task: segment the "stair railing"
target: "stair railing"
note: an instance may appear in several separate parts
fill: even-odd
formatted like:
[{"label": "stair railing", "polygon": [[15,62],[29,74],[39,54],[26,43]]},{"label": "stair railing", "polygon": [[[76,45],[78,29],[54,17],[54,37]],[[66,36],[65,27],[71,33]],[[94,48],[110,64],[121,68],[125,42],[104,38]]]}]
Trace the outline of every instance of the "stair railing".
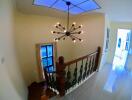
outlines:
[{"label": "stair railing", "polygon": [[65,63],[64,61],[64,57],[61,56],[56,64],[56,72],[51,73],[47,73],[45,69],[45,76],[48,86],[49,87],[55,92],[61,96],[63,96],[71,92],[86,81],[87,80],[88,80],[91,75],[97,71],[98,71],[99,67],[99,63],[101,51],[101,47],[97,47],[99,48],[94,52],[85,56],[79,58]]}]

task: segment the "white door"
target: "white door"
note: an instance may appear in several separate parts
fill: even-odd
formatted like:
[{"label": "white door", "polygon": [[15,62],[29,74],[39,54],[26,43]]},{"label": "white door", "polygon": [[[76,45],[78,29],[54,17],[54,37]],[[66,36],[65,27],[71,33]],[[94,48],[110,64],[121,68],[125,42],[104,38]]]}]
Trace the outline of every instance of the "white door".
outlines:
[{"label": "white door", "polygon": [[118,29],[117,37],[117,41],[115,54],[113,62],[113,70],[118,69],[122,69],[120,70],[124,69],[124,68],[128,54],[129,47],[130,41],[131,30],[125,29]]}]

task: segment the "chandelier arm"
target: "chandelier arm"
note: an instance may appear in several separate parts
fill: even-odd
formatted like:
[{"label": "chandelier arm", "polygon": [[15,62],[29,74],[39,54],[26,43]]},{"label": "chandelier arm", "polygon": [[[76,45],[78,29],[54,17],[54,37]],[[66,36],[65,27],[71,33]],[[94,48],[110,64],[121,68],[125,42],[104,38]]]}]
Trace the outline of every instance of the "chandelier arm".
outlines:
[{"label": "chandelier arm", "polygon": [[81,38],[79,38],[73,35],[70,35],[73,37],[79,40],[81,40]]},{"label": "chandelier arm", "polygon": [[58,26],[56,28],[60,30],[60,31],[64,31],[64,29]]},{"label": "chandelier arm", "polygon": [[71,26],[70,31],[69,29],[70,33],[75,27],[76,26]]},{"label": "chandelier arm", "polygon": [[74,28],[69,32],[73,32],[79,29],[79,27],[75,28],[74,30]]},{"label": "chandelier arm", "polygon": [[74,38],[70,35],[69,37],[73,40]]},{"label": "chandelier arm", "polygon": [[71,34],[79,34],[79,32],[71,32]]},{"label": "chandelier arm", "polygon": [[60,26],[62,30],[63,30],[67,29],[65,27],[61,25],[62,26]]},{"label": "chandelier arm", "polygon": [[60,39],[66,36],[67,35],[63,35],[59,37],[57,38]]},{"label": "chandelier arm", "polygon": [[54,34],[66,34],[62,32],[61,32],[57,32]]}]

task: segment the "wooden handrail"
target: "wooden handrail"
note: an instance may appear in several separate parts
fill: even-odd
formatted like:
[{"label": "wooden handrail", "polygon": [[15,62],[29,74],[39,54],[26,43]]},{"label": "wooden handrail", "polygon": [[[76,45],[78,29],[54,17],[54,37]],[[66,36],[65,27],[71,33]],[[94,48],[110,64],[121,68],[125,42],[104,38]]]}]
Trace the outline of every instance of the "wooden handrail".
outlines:
[{"label": "wooden handrail", "polygon": [[[55,88],[57,89],[60,95],[60,96],[64,96],[66,93],[67,89],[68,89],[72,86],[79,83],[81,81],[87,77],[92,73],[96,71],[98,71],[99,67],[100,58],[101,54],[101,47],[98,47],[96,51],[92,53],[82,57],[76,59],[65,63],[64,61],[64,57],[63,56],[59,57],[59,59],[57,63],[56,64],[56,73],[52,73],[48,74],[45,69],[45,73],[46,73],[45,77],[47,81],[47,84],[54,88],[55,83],[56,84]],[[73,77],[73,79],[69,84],[69,80],[71,79],[71,73],[69,68],[71,64],[76,64],[74,69],[74,73],[72,73]],[[80,66],[78,70],[77,66],[78,68],[77,63],[80,61],[82,61],[82,62],[81,66]],[[56,81],[53,80],[55,79],[51,79],[54,77],[54,74],[55,74],[55,76]],[[87,59],[85,63],[83,61],[84,59]],[[68,67],[67,69],[65,68]],[[79,73],[78,72],[79,69]],[[49,75],[51,74],[51,76]]]},{"label": "wooden handrail", "polygon": [[98,53],[97,51],[95,52],[94,52],[85,56],[75,59],[71,61],[65,63],[64,65],[67,66],[77,62],[84,59],[89,57]]}]

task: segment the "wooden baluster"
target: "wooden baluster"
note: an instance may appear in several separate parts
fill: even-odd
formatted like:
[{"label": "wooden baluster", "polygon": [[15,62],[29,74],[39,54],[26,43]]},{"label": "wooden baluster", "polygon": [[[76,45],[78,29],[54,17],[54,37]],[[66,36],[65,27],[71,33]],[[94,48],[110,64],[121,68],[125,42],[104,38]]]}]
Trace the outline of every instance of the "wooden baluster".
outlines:
[{"label": "wooden baluster", "polygon": [[86,61],[85,68],[84,67],[85,71],[83,75],[83,79],[85,79],[87,74],[87,70],[88,62],[88,57]]},{"label": "wooden baluster", "polygon": [[93,56],[91,56],[91,60],[90,69],[90,74],[92,74],[93,70]]},{"label": "wooden baluster", "polygon": [[56,88],[55,83],[54,74],[52,73],[51,77],[52,81],[51,79],[52,87],[53,88],[55,89]]},{"label": "wooden baluster", "polygon": [[74,78],[72,82],[72,86],[74,86],[77,82],[77,61],[76,63],[76,67],[75,67],[73,76]]},{"label": "wooden baluster", "polygon": [[49,86],[49,79],[48,74],[46,69],[44,67],[44,73],[46,81],[47,86]]},{"label": "wooden baluster", "polygon": [[71,73],[69,67],[70,69],[70,64],[68,67],[68,70],[67,74],[65,87],[67,91],[71,86],[71,81],[70,83],[71,77]]},{"label": "wooden baluster", "polygon": [[91,74],[93,72],[94,66],[94,56],[91,56]]},{"label": "wooden baluster", "polygon": [[88,56],[88,63],[87,67],[88,65],[87,72],[87,76],[88,76],[90,72],[89,73],[90,69],[90,58]]},{"label": "wooden baluster", "polygon": [[49,82],[49,86],[52,87],[51,78],[50,73],[48,73]]},{"label": "wooden baluster", "polygon": [[57,84],[57,88],[59,92],[60,96],[64,96],[65,94],[65,70],[64,57],[60,56],[62,57],[59,57],[59,62],[56,63],[56,76],[57,74],[56,78]]},{"label": "wooden baluster", "polygon": [[92,69],[91,62],[92,64],[91,56],[90,57],[89,68],[89,76],[91,73],[91,67]]},{"label": "wooden baluster", "polygon": [[82,59],[82,64],[80,70],[80,74],[78,78],[78,83],[81,82],[82,78],[83,68],[83,61]]},{"label": "wooden baluster", "polygon": [[95,56],[97,55],[93,55],[92,67],[92,72],[94,72],[95,62]]}]

